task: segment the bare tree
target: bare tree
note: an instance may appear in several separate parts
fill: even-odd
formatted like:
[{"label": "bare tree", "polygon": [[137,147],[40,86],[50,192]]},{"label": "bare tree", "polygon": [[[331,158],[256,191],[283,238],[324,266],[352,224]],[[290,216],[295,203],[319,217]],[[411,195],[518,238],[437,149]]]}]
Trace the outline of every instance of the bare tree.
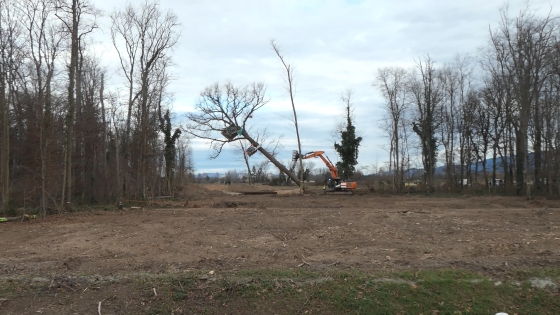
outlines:
[{"label": "bare tree", "polygon": [[[99,98],[101,107],[102,127],[102,141],[101,148],[103,179],[108,182],[109,173],[108,175],[108,168],[106,155],[107,155],[108,130],[108,126],[107,117],[108,117],[105,105],[105,97],[104,93],[105,81],[105,74],[103,71],[101,74],[101,80],[99,88]],[[104,185],[104,196],[106,199],[109,191],[107,185]]]},{"label": "bare tree", "polygon": [[[247,141],[243,141],[242,140],[234,142],[233,145],[235,148],[235,153],[239,155],[241,159],[244,163],[246,167],[248,179],[248,183],[249,185],[253,184],[251,168],[249,160],[249,153],[246,151],[251,147],[251,143]],[[258,137],[255,137],[256,139],[258,141]]]},{"label": "bare tree", "polygon": [[38,124],[39,151],[40,159],[41,204],[39,213],[43,218],[46,214],[47,202],[47,163],[49,152],[50,131],[52,118],[51,104],[52,100],[51,84],[53,79],[54,73],[55,62],[59,54],[59,47],[62,40],[59,30],[59,25],[53,20],[55,7],[51,1],[41,0],[28,0],[22,3],[21,2],[22,22],[28,36],[28,47],[29,51],[28,55],[33,67],[32,75],[36,78],[36,82],[34,93],[36,97],[33,111],[36,113]]},{"label": "bare tree", "polygon": [[10,198],[9,154],[10,156],[10,128],[11,124],[10,117],[10,105],[12,101],[14,78],[15,73],[17,73],[18,64],[21,62],[18,57],[21,53],[18,46],[21,35],[21,30],[19,22],[14,12],[15,7],[13,1],[7,0],[0,0],[0,123],[1,127],[0,132],[0,197],[2,201],[1,205],[2,211],[6,211]]},{"label": "bare tree", "polygon": [[[66,134],[64,158],[64,175],[62,191],[62,207],[71,211],[73,197],[72,194],[72,160],[74,133],[74,129],[76,105],[76,78],[80,75],[78,70],[79,64],[80,42],[82,38],[98,27],[95,20],[98,11],[85,0],[71,0],[70,4],[66,3],[66,0],[59,0],[57,3],[57,15],[64,24],[66,30],[70,35],[70,60],[68,68],[68,108],[65,121],[66,127]],[[86,21],[88,15],[93,16],[93,21]],[[80,100],[78,94],[78,102]]]},{"label": "bare tree", "polygon": [[[472,90],[468,95],[469,97],[475,104],[477,114],[473,123],[475,134],[475,139],[473,145],[476,154],[477,162],[477,167],[475,177],[478,173],[478,165],[481,165],[485,184],[488,183],[490,179],[488,173],[486,159],[489,153],[490,148],[493,146],[492,139],[492,115],[490,107],[488,107],[482,90]],[[477,177],[474,181],[478,182]]]},{"label": "bare tree", "polygon": [[[492,73],[491,77],[485,80],[481,92],[481,98],[485,105],[484,105],[487,110],[488,118],[491,122],[489,135],[492,147],[492,173],[490,181],[492,186],[495,187],[498,174],[498,155],[500,156],[501,164],[506,171],[508,162],[502,150],[503,146],[508,144],[503,141],[506,128],[504,110],[506,100],[507,101],[509,93],[509,89],[503,86],[498,78]],[[503,174],[507,176],[507,171]]]},{"label": "bare tree", "polygon": [[389,167],[391,172],[392,165],[394,165],[393,178],[393,188],[398,193],[403,186],[404,174],[404,154],[407,148],[406,144],[403,140],[405,133],[402,128],[406,113],[409,109],[409,105],[406,98],[406,86],[407,72],[402,68],[383,68],[378,70],[377,85],[386,101],[385,106],[387,117],[388,130],[390,141],[390,158],[392,162]]},{"label": "bare tree", "polygon": [[108,100],[110,105],[110,121],[111,139],[113,146],[109,148],[109,152],[113,151],[113,154],[109,155],[112,159],[114,164],[115,183],[114,192],[114,196],[118,201],[122,196],[123,191],[120,173],[121,174],[120,148],[121,134],[122,133],[119,129],[118,116],[118,107],[117,105],[118,101],[118,97],[115,95],[109,95]]},{"label": "bare tree", "polygon": [[142,8],[142,15],[136,22],[141,34],[140,53],[140,90],[141,94],[140,103],[140,133],[143,138],[140,151],[141,155],[141,164],[142,188],[144,193],[146,189],[146,180],[148,148],[146,146],[149,129],[149,98],[148,93],[150,85],[150,80],[158,71],[164,71],[160,67],[164,68],[171,64],[166,62],[166,55],[173,47],[177,43],[179,35],[177,28],[179,24],[177,20],[177,16],[169,9],[165,14],[158,9],[158,4],[155,3],[151,4],[146,3]]},{"label": "bare tree", "polygon": [[194,179],[194,166],[192,158],[192,149],[189,144],[190,140],[188,137],[183,137],[179,141],[177,148],[177,161],[178,175],[176,183],[178,189],[182,190],[186,184]]},{"label": "bare tree", "polygon": [[544,87],[542,104],[543,106],[543,131],[544,153],[545,163],[543,167],[545,177],[544,179],[548,187],[548,192],[551,196],[555,194],[560,195],[560,116],[560,38],[557,37],[550,55],[549,54],[550,62],[549,66],[551,69],[552,74]]},{"label": "bare tree", "polygon": [[228,82],[222,86],[218,83],[205,88],[195,106],[196,112],[188,113],[187,117],[190,121],[185,131],[190,134],[198,138],[210,141],[210,145],[214,152],[210,158],[216,158],[221,152],[224,146],[232,141],[247,140],[253,148],[259,151],[264,155],[276,166],[300,186],[300,180],[254,139],[247,133],[248,127],[247,123],[259,109],[266,105],[268,101],[265,96],[266,87],[261,83],[254,83],[248,86],[242,87],[235,87],[232,83]]},{"label": "bare tree", "polygon": [[[293,111],[293,121],[296,133],[297,140],[298,144],[298,153],[300,156],[302,155],[301,144],[298,125],[297,116],[294,99],[294,93],[295,95],[294,86],[294,68],[289,64],[285,60],[282,54],[278,45],[276,45],[275,41],[271,40],[270,45],[271,43],[272,48],[281,61],[286,72],[286,78],[285,76],[286,84],[286,88],[289,94],[292,107]],[[300,190],[303,194],[303,171],[299,180]],[[300,165],[300,169],[303,169],[303,161],[299,158]]]},{"label": "bare tree", "polygon": [[442,87],[441,78],[434,66],[433,61],[428,57],[423,61],[419,60],[416,66],[417,74],[411,77],[409,83],[409,89],[412,103],[416,105],[415,120],[413,123],[413,130],[418,136],[421,142],[422,154],[422,158],[424,169],[424,179],[429,192],[434,192],[434,176],[436,159],[437,145],[436,133],[440,123],[439,116],[440,108],[442,104]]},{"label": "bare tree", "polygon": [[513,132],[512,120],[514,97],[513,85],[511,82],[511,77],[507,71],[506,66],[508,55],[503,53],[505,48],[504,43],[494,42],[490,48],[483,51],[480,62],[487,76],[484,80],[484,84],[481,91],[483,102],[485,102],[492,121],[493,161],[492,183],[495,183],[498,178],[498,155],[503,169],[504,189],[513,184],[513,161],[508,157],[508,152],[512,151],[513,146],[510,144]]},{"label": "bare tree", "polygon": [[135,84],[135,78],[137,62],[137,57],[141,39],[139,34],[139,30],[135,23],[137,13],[135,8],[130,3],[121,11],[115,11],[109,15],[112,21],[111,28],[111,35],[113,44],[118,54],[122,72],[127,81],[127,107],[125,139],[129,139],[131,130],[131,122],[133,105],[140,94],[134,94]]},{"label": "bare tree", "polygon": [[269,180],[268,176],[268,172],[270,164],[271,164],[269,160],[262,160],[262,161],[253,166],[253,172],[255,175],[255,181],[258,182],[265,182]]},{"label": "bare tree", "polygon": [[[10,143],[9,138],[10,131],[9,106],[6,96],[6,78],[5,65],[2,61],[0,64],[0,120],[2,124],[2,128],[0,131],[0,183],[2,203],[2,211],[6,211],[9,201],[9,152]],[[3,35],[1,21],[0,24],[0,39]],[[3,48],[1,55],[5,55]]]},{"label": "bare tree", "polygon": [[147,166],[150,155],[149,150],[153,147],[150,143],[154,141],[154,133],[151,124],[151,113],[157,109],[158,92],[151,96],[149,91],[154,91],[158,88],[157,81],[158,75],[167,67],[172,66],[167,53],[177,44],[179,36],[177,15],[170,10],[166,12],[161,11],[157,2],[146,2],[142,3],[138,9],[129,4],[124,11],[115,12],[111,15],[112,21],[112,34],[113,42],[119,54],[122,69],[128,83],[128,109],[125,139],[125,152],[128,152],[128,143],[130,142],[131,120],[133,105],[137,103],[137,129],[138,159],[137,182],[143,198],[146,199],[147,179],[149,171]]},{"label": "bare tree", "polygon": [[[124,10],[111,13],[110,17],[112,21],[111,28],[111,35],[113,44],[118,54],[122,71],[127,83],[127,111],[124,135],[119,139],[121,140],[124,154],[124,160],[128,161],[130,157],[128,148],[130,140],[132,113],[134,103],[140,94],[135,92],[135,78],[140,40],[139,31],[135,24],[136,9],[131,4],[127,4]],[[127,182],[129,182],[129,173],[127,168],[123,179],[120,171],[116,173],[119,184],[119,195],[127,193]],[[120,151],[117,151],[117,161],[120,160]],[[131,163],[125,163],[126,168]],[[124,188],[120,187],[123,182]]]},{"label": "bare tree", "polygon": [[513,19],[508,16],[508,7],[501,9],[501,22],[497,31],[491,31],[490,35],[493,47],[497,53],[498,59],[504,72],[510,79],[515,91],[514,96],[516,106],[513,110],[511,122],[515,128],[516,147],[516,179],[517,183],[516,192],[519,196],[526,185],[529,165],[528,156],[528,133],[531,121],[534,123],[535,133],[533,144],[535,160],[534,165],[534,178],[538,188],[541,177],[542,136],[540,96],[545,82],[551,74],[551,68],[546,65],[551,60],[549,56],[554,46],[558,27],[554,17],[549,15],[543,18],[539,18],[529,11],[528,7]]}]

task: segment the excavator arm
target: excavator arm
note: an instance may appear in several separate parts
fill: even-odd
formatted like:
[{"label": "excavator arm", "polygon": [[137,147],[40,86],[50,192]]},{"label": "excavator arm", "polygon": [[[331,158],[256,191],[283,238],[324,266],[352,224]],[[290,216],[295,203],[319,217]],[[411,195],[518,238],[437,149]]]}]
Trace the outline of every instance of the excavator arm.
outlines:
[{"label": "excavator arm", "polygon": [[324,152],[325,151],[313,151],[303,154],[301,157],[301,159],[315,158],[318,157],[323,161],[328,168],[331,174],[332,178],[338,179],[339,178],[338,173],[338,171],[327,156],[323,156]]}]

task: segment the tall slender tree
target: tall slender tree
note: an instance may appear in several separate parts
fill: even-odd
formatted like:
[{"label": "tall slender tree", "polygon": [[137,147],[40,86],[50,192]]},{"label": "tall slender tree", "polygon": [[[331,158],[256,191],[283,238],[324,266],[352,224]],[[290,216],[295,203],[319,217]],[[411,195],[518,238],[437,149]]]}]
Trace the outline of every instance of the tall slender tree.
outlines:
[{"label": "tall slender tree", "polygon": [[345,113],[346,123],[345,130],[341,132],[340,143],[334,143],[334,148],[337,152],[341,160],[336,164],[340,174],[344,179],[348,179],[352,177],[355,171],[355,167],[358,163],[359,147],[363,137],[356,136],[356,129],[352,121],[352,91],[348,89],[342,97],[342,100],[345,105]]},{"label": "tall slender tree", "polygon": [[434,176],[438,143],[436,137],[436,135],[440,122],[438,114],[442,105],[442,83],[438,72],[429,56],[423,60],[419,60],[416,65],[416,72],[409,81],[410,101],[416,106],[415,117],[413,124],[413,130],[418,136],[421,143],[422,159],[424,170],[424,180],[429,192],[434,192]]},{"label": "tall slender tree", "polygon": [[407,73],[405,69],[401,68],[383,68],[378,70],[377,81],[377,85],[385,100],[386,119],[390,141],[390,163],[389,167],[393,174],[393,190],[399,192],[402,187],[403,189],[404,171],[405,153],[407,149],[407,143],[403,140],[407,132],[402,128],[406,120],[406,114],[409,109],[409,105],[406,98],[406,85]]},{"label": "tall slender tree", "polygon": [[[298,152],[299,156],[302,156],[301,143],[298,124],[297,115],[294,98],[295,94],[294,85],[294,67],[288,63],[286,61],[284,57],[281,53],[280,47],[276,44],[274,40],[271,40],[270,44],[271,44],[273,50],[280,60],[286,72],[286,78],[285,76],[286,83],[286,87],[285,87],[289,94],[290,100],[292,106],[293,116],[293,121],[295,129],[298,146]],[[302,172],[299,181],[300,191],[303,195],[303,182],[304,184],[303,176]],[[299,161],[300,169],[303,169],[303,162],[301,158]]]},{"label": "tall slender tree", "polygon": [[7,88],[10,71],[7,69],[13,69],[12,60],[13,62],[13,52],[16,28],[17,24],[14,19],[12,11],[13,7],[7,0],[0,0],[0,123],[1,126],[0,131],[0,197],[2,201],[0,207],[4,213],[8,206],[10,198],[9,166],[10,144],[10,124],[9,109],[10,105],[8,100],[9,88]]},{"label": "tall slender tree", "polygon": [[[66,134],[64,149],[64,175],[61,200],[63,209],[72,210],[73,192],[72,157],[74,149],[74,130],[76,106],[76,77],[80,75],[79,71],[80,51],[80,43],[85,35],[91,33],[97,26],[95,19],[98,11],[85,0],[69,0],[72,2],[67,4],[66,0],[58,0],[57,5],[57,15],[64,24],[67,33],[70,34],[70,60],[68,66],[68,77],[67,106],[65,121],[65,136]],[[93,17],[93,21],[86,21],[88,15]],[[82,101],[79,97],[77,101]]]}]

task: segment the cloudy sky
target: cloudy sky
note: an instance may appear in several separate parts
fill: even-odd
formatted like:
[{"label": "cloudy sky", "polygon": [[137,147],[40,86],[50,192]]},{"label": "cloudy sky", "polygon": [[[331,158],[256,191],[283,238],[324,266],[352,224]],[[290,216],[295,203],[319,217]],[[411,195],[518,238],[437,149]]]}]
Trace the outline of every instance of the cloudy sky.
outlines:
[{"label": "cloudy sky", "polygon": [[[240,86],[256,82],[265,82],[270,102],[252,119],[255,129],[266,127],[276,137],[282,136],[283,149],[279,157],[280,161],[289,162],[292,149],[297,149],[294,127],[290,119],[292,109],[285,87],[282,64],[271,49],[270,42],[274,38],[288,62],[295,67],[296,94],[295,100],[303,152],[322,150],[335,162],[337,158],[332,139],[332,129],[344,116],[344,104],[340,98],[347,89],[352,89],[355,123],[358,133],[363,137],[358,168],[366,168],[376,164],[380,166],[388,159],[387,147],[388,140],[378,126],[383,116],[383,98],[373,85],[378,68],[393,66],[412,67],[417,60],[428,55],[438,66],[451,62],[457,54],[475,56],[480,47],[488,44],[489,27],[496,28],[500,18],[499,10],[506,2],[495,0],[448,1],[416,0],[388,1],[346,0],[236,0],[160,0],[161,8],[175,13],[179,17],[181,37],[173,52],[175,65],[173,69],[175,80],[169,89],[175,96],[173,108],[179,121],[185,112],[192,111],[200,92],[208,85],[229,81]],[[195,139],[192,144],[196,171],[215,173],[235,169],[242,172],[245,166],[230,146],[215,160],[208,159],[211,153],[209,144]],[[107,19],[101,19],[102,33],[98,50],[109,69],[116,69],[111,74],[114,89],[118,89],[118,76],[116,54],[109,38],[109,23]],[[532,10],[545,14],[552,10],[553,15],[560,15],[560,7],[549,0],[535,0],[530,2]],[[126,6],[126,0],[93,0],[92,4],[108,13]],[[509,1],[509,15],[515,15],[526,6],[527,1]],[[258,152],[250,161],[257,162],[265,158]],[[316,166],[323,167],[317,159]]]}]

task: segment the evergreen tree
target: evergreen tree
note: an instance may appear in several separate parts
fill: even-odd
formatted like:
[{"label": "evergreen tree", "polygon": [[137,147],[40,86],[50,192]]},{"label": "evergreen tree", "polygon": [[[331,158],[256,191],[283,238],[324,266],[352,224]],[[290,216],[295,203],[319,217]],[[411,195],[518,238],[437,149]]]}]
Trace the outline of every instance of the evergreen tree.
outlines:
[{"label": "evergreen tree", "polygon": [[342,98],[346,105],[346,128],[340,132],[341,135],[339,144],[335,142],[334,147],[341,160],[335,164],[339,171],[339,176],[344,179],[347,179],[352,177],[355,171],[355,167],[358,163],[358,150],[363,137],[356,137],[355,127],[352,123],[351,110],[351,91],[349,91]]}]

